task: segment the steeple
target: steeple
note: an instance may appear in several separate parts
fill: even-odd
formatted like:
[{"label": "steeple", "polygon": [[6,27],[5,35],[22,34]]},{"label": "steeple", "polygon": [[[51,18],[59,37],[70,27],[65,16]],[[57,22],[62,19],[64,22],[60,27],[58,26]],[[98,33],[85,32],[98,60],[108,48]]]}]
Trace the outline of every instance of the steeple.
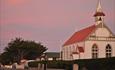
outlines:
[{"label": "steeple", "polygon": [[99,23],[103,24],[104,22],[104,18],[105,14],[103,13],[100,0],[98,0],[98,2],[95,14],[94,15],[96,24],[101,24]]},{"label": "steeple", "polygon": [[98,4],[97,7],[96,12],[102,12],[102,10],[100,0],[98,0]]}]

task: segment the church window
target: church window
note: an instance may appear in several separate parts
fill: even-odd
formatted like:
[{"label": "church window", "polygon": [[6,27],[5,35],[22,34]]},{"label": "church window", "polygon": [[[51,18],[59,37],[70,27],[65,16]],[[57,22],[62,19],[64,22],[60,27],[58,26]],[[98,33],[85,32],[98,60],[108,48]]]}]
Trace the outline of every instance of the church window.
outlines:
[{"label": "church window", "polygon": [[95,43],[92,47],[92,58],[98,58],[98,48],[96,44]]},{"label": "church window", "polygon": [[112,49],[110,45],[108,44],[106,47],[106,56],[107,58],[111,57],[111,55]]}]

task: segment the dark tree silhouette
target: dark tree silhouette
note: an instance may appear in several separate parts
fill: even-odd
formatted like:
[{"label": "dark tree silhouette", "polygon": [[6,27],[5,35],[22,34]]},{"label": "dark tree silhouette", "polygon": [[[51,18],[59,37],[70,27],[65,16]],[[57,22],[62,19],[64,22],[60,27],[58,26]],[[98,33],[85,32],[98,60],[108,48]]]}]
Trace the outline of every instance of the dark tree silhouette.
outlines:
[{"label": "dark tree silhouette", "polygon": [[23,59],[36,59],[36,58],[41,56],[43,53],[44,52],[48,49],[41,44],[42,43],[37,43],[34,41],[23,40],[22,38],[15,38],[17,39],[10,41],[12,42],[9,42],[7,47],[4,49],[6,51],[2,53],[1,56],[1,60],[4,60],[4,64],[5,62],[9,63],[12,62],[16,62],[20,63],[20,60]]}]

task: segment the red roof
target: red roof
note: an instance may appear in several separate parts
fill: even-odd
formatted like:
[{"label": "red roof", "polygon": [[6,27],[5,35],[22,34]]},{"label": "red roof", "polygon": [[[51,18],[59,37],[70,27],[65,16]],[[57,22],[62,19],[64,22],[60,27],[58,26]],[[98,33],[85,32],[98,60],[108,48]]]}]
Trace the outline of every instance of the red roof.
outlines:
[{"label": "red roof", "polygon": [[74,33],[72,36],[73,37],[68,38],[70,39],[66,41],[63,46],[73,44],[73,43],[82,41],[86,39],[87,36],[88,38],[89,34],[91,34],[92,31],[95,30],[96,26],[94,25],[93,25],[89,27]]},{"label": "red roof", "polygon": [[79,52],[81,53],[85,52],[84,51],[83,47],[78,47]]},{"label": "red roof", "polygon": [[94,15],[94,17],[99,16],[104,16],[106,15],[102,12],[96,12]]}]

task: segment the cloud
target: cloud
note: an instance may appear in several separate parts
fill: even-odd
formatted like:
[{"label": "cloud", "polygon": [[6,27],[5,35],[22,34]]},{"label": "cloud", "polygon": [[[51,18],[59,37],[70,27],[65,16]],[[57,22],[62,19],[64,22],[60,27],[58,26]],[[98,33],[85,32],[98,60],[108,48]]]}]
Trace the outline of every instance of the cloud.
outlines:
[{"label": "cloud", "polygon": [[[1,39],[3,44],[7,43],[10,39],[17,37],[22,37],[25,39],[29,39],[37,41],[41,41],[47,45],[52,50],[57,50],[53,47],[59,48],[66,39],[72,34],[80,29],[84,28],[95,23],[94,21],[93,14],[94,14],[97,0],[86,0],[88,1],[80,0],[0,0],[1,4],[1,9],[0,13],[1,17],[0,18],[1,32],[2,38]],[[104,11],[106,15],[105,20],[106,22],[104,23],[109,24],[107,25],[111,27],[115,34],[114,27],[114,22],[115,15],[114,11],[115,11],[113,7],[112,8],[114,2],[113,3],[111,1],[115,1],[115,0],[112,0],[108,1],[102,0],[104,5],[102,5],[103,9],[105,9],[105,11]],[[59,42],[60,39],[63,42]],[[113,4],[111,6],[111,3]],[[109,3],[110,5],[108,5]]]}]

